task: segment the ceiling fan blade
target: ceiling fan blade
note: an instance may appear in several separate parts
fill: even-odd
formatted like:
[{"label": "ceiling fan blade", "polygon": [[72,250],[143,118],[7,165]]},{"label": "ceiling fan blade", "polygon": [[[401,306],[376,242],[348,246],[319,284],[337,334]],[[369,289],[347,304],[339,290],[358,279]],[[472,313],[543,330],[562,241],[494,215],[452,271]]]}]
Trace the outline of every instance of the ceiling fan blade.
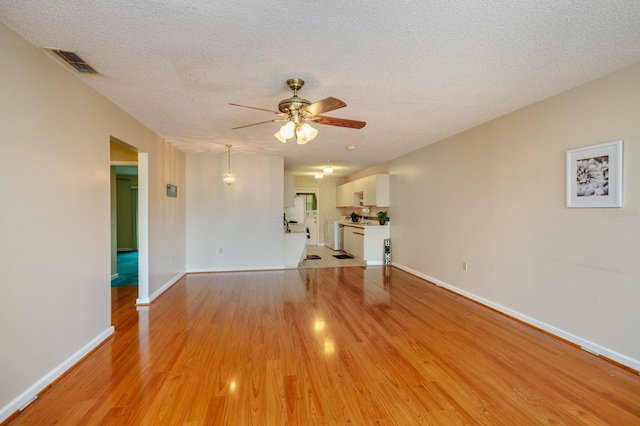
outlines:
[{"label": "ceiling fan blade", "polygon": [[258,110],[269,112],[279,115],[285,115],[287,114],[277,111],[276,111],[260,108],[249,106],[242,105],[233,103],[229,103],[229,105]]},{"label": "ceiling fan blade", "polygon": [[308,113],[313,116],[348,106],[344,102],[338,99],[331,97],[329,97],[322,100],[318,101],[300,109],[300,111],[304,113]]},{"label": "ceiling fan blade", "polygon": [[280,122],[287,121],[286,117],[281,119],[268,120],[266,121],[250,124],[232,128],[232,130],[234,130],[249,127],[262,124],[274,122]]},{"label": "ceiling fan blade", "polygon": [[356,129],[360,129],[366,126],[366,122],[339,118],[322,116],[315,116],[310,119],[318,124],[329,125]]}]

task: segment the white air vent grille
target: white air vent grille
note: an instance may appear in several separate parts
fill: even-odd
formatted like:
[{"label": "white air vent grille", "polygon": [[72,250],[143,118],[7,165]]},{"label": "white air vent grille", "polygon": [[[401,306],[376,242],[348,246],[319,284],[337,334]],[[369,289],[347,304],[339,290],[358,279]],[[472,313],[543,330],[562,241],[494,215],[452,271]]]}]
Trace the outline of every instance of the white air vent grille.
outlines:
[{"label": "white air vent grille", "polygon": [[89,74],[99,74],[96,70],[89,65],[80,57],[73,51],[67,51],[59,49],[48,49],[54,53],[63,60],[79,72]]}]

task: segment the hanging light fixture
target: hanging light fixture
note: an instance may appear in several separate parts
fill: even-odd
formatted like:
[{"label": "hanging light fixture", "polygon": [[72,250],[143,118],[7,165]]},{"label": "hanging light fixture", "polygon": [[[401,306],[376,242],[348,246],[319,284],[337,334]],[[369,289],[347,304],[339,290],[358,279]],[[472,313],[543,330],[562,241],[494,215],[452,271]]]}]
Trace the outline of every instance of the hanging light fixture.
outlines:
[{"label": "hanging light fixture", "polygon": [[223,174],[223,182],[227,185],[232,185],[236,180],[235,174],[231,172],[230,165],[230,150],[232,146],[231,144],[226,144],[225,146],[227,147],[228,151],[228,168],[227,172]]},{"label": "hanging light fixture", "polygon": [[284,143],[289,139],[295,137],[298,144],[305,144],[315,138],[319,131],[306,123],[301,124],[294,121],[290,121],[283,125],[280,129],[274,136],[279,140]]}]

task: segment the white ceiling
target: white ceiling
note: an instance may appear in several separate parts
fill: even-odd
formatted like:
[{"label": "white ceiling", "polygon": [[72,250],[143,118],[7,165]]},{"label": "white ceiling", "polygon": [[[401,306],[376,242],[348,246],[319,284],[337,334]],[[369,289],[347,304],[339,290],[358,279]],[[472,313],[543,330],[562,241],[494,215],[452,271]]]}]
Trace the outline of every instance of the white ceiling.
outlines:
[{"label": "white ceiling", "polygon": [[[100,76],[77,76],[184,152],[226,152],[225,144],[233,144],[233,151],[283,155],[287,174],[303,175],[318,171],[332,159],[337,174],[342,176],[389,160],[522,107],[640,61],[640,0],[469,0],[389,1],[367,0],[286,1],[280,0],[219,0],[213,1],[149,0],[1,0],[0,20],[36,46],[74,50],[99,72]],[[230,102],[277,111],[277,102],[293,94],[284,82],[295,76],[307,82],[298,95],[313,102],[333,95],[349,105],[325,115],[368,122],[362,130],[318,125],[319,136],[307,145],[283,144],[273,137],[280,125],[272,123],[235,130],[231,127],[277,118],[266,112],[230,106]],[[358,149],[345,150],[351,144]]]}]

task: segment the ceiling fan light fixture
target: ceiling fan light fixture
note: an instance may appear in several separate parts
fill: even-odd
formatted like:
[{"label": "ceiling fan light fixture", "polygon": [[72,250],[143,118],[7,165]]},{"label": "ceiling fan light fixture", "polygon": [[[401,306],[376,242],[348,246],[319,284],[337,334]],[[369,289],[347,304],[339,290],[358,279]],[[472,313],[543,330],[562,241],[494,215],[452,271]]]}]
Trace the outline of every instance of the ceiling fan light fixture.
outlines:
[{"label": "ceiling fan light fixture", "polygon": [[273,135],[277,138],[277,139],[283,143],[286,143],[287,139],[283,136],[282,135],[280,131],[279,131]]},{"label": "ceiling fan light fixture", "polygon": [[287,139],[293,138],[295,134],[295,132],[296,126],[294,122],[290,121],[281,127],[279,131],[275,134],[274,135],[277,139],[283,143],[286,143]]},{"label": "ceiling fan light fixture", "polygon": [[278,111],[232,103],[230,105],[270,112],[277,114],[280,118],[232,128],[239,129],[265,123],[287,121],[274,136],[283,143],[290,139],[295,137],[298,144],[305,144],[317,137],[318,131],[304,121],[310,121],[319,124],[358,129],[365,127],[366,122],[321,116],[320,114],[348,106],[342,101],[331,96],[313,103],[298,96],[298,91],[304,86],[304,80],[297,78],[291,78],[285,82],[293,92],[293,97],[281,100],[278,106]]},{"label": "ceiling fan light fixture", "polygon": [[306,123],[304,123],[300,128],[300,130],[298,130],[298,134],[302,133],[308,141],[310,141],[314,139],[317,135],[318,134],[318,130]]},{"label": "ceiling fan light fixture", "polygon": [[317,136],[318,132],[316,129],[305,123],[303,125],[298,125],[295,132],[298,144],[305,144],[313,139]]},{"label": "ceiling fan light fixture", "polygon": [[309,141],[308,140],[304,135],[305,134],[298,134],[297,137],[297,143],[300,144],[305,144]]},{"label": "ceiling fan light fixture", "polygon": [[280,132],[281,136],[282,136],[286,139],[291,139],[294,135],[296,126],[294,122],[290,121],[281,127]]}]

